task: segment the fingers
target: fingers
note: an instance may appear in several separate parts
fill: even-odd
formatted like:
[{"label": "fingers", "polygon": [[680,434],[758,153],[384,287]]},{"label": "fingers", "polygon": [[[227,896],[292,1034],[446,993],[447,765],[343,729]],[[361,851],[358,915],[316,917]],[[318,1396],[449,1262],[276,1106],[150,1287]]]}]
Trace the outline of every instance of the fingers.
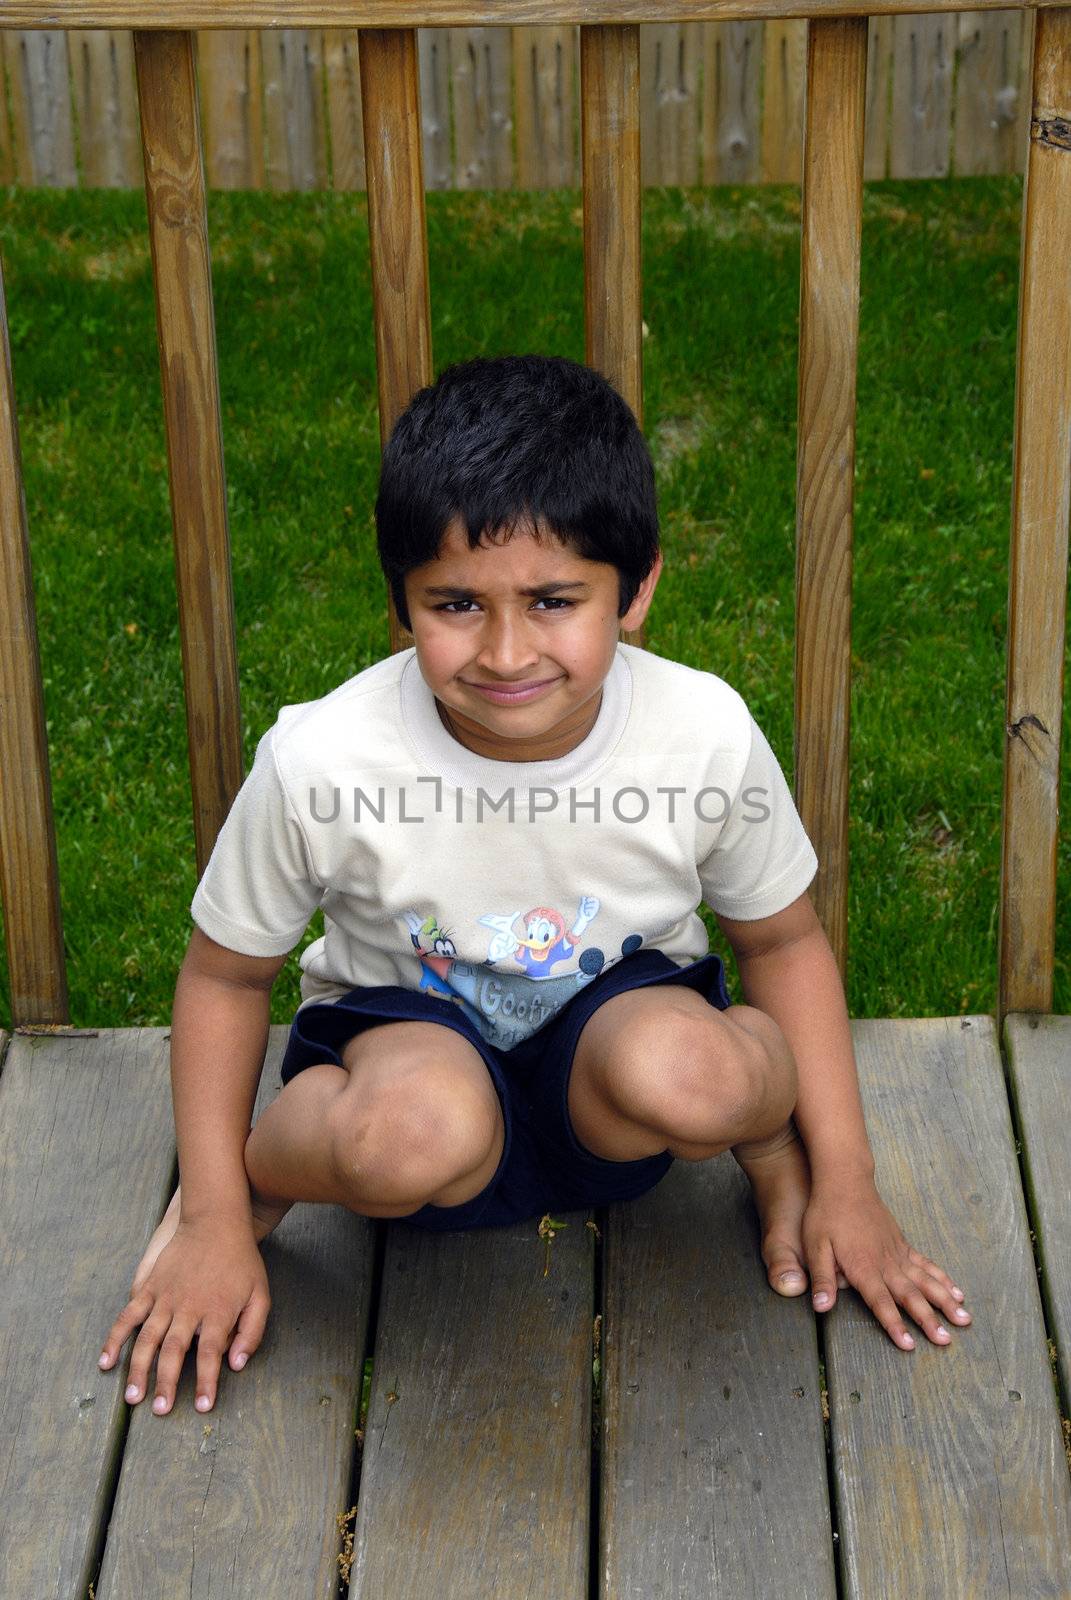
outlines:
[{"label": "fingers", "polygon": [[[205,1321],[198,1327],[187,1319],[176,1317],[164,1301],[153,1305],[151,1293],[135,1295],[109,1332],[100,1361],[102,1368],[112,1366],[133,1327],[143,1324],[133,1347],[125,1398],[131,1404],[138,1404],[149,1392],[151,1367],[156,1359],[156,1374],[152,1412],[165,1416],[172,1408],[187,1353],[195,1336],[198,1341],[196,1371],[196,1409],[201,1412],[209,1411],[215,1403],[222,1358],[232,1327],[219,1320]],[[252,1293],[239,1318],[231,1351],[231,1367],[238,1372],[262,1341],[271,1302],[266,1290]]]},{"label": "fingers", "polygon": [[153,1305],[153,1297],[139,1291],[132,1294],[128,1303],[109,1331],[103,1346],[99,1365],[105,1368],[110,1368],[116,1360],[123,1345],[133,1329],[143,1323]]},{"label": "fingers", "polygon": [[241,1313],[230,1351],[231,1367],[239,1371],[249,1357],[259,1346],[263,1339],[271,1302],[269,1293],[254,1291]]},{"label": "fingers", "polygon": [[[206,1328],[199,1333],[195,1408],[201,1412],[210,1410],[215,1402],[222,1356],[230,1330],[222,1327]],[[232,1370],[239,1371],[262,1341],[270,1306],[270,1299],[266,1293],[254,1291],[241,1312],[230,1351]]]},{"label": "fingers", "polygon": [[933,1302],[948,1306],[947,1314],[961,1326],[969,1325],[971,1314],[952,1299],[950,1289],[919,1267],[912,1267],[920,1281],[915,1281],[905,1272],[890,1267],[884,1271],[875,1268],[860,1276],[856,1285],[858,1291],[895,1344],[906,1350],[914,1348],[915,1342],[902,1317],[900,1307],[904,1308],[935,1345],[942,1346],[950,1343],[951,1335],[934,1310]]},{"label": "fingers", "polygon": [[835,1302],[838,1281],[837,1265],[831,1241],[826,1237],[813,1247],[810,1256],[812,1287],[812,1302],[816,1310],[829,1310]]},{"label": "fingers", "polygon": [[[176,1363],[176,1354],[182,1334],[181,1328],[171,1335],[172,1315],[170,1308],[157,1304],[144,1322],[132,1351],[126,1398],[132,1404],[138,1403],[147,1392],[149,1372],[158,1349],[160,1350],[159,1377],[167,1370],[173,1370],[176,1379],[192,1334],[192,1327],[187,1334]],[[162,1412],[169,1408],[169,1404],[158,1404],[154,1401],[153,1410]],[[163,1392],[158,1381],[157,1390],[158,1398]]]},{"label": "fingers", "polygon": [[929,1301],[943,1309],[946,1315],[962,1328],[968,1326],[972,1320],[970,1312],[961,1303],[962,1291],[955,1288],[946,1274],[932,1267],[932,1263],[918,1267],[912,1266],[907,1269],[909,1275],[913,1277]]}]

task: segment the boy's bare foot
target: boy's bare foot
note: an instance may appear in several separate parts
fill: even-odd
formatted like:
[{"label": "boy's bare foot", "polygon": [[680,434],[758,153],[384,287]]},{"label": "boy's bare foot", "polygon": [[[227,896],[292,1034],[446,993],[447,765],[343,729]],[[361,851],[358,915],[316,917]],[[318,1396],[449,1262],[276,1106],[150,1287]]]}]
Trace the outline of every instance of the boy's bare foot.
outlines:
[{"label": "boy's bare foot", "polygon": [[[179,1184],[160,1223],[153,1234],[148,1246],[136,1270],[132,1281],[131,1294],[135,1294],[151,1270],[157,1258],[175,1234],[179,1219],[181,1200],[181,1188]],[[254,1235],[258,1243],[274,1229],[291,1208],[293,1202],[287,1201],[271,1204],[262,1198],[251,1198],[251,1205]]]},{"label": "boy's bare foot", "polygon": [[[765,1139],[740,1143],[732,1147],[732,1153],[749,1180],[759,1217],[762,1237],[761,1252],[771,1286],[780,1294],[790,1297],[803,1294],[808,1284],[802,1241],[801,1222],[810,1197],[811,1181],[810,1168],[805,1148],[791,1118],[782,1129]],[[838,1268],[837,1281],[839,1287],[846,1287],[846,1280]]]}]

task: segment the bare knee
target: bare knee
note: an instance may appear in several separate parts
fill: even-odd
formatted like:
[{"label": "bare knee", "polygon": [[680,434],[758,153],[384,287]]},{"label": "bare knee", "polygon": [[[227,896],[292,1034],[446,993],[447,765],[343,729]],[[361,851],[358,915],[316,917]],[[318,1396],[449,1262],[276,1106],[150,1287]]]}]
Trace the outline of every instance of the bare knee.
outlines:
[{"label": "bare knee", "polygon": [[375,1203],[385,1207],[408,1207],[415,1211],[441,1191],[486,1162],[500,1133],[501,1111],[455,1085],[444,1085],[435,1078],[411,1078],[363,1102],[343,1092],[330,1110],[333,1158],[341,1185],[353,1193],[355,1205]]},{"label": "bare knee", "polygon": [[696,1159],[715,1154],[744,1138],[775,1131],[789,1116],[796,1102],[797,1080],[794,1060],[781,1030],[771,1017],[749,1006],[733,1006],[724,1011],[680,1011],[649,1018],[649,1024],[635,1030],[623,1070],[616,1075],[622,1091],[622,1112],[665,1133],[672,1150],[676,1145]]},{"label": "bare knee", "polygon": [[787,1040],[778,1024],[769,1014],[748,1005],[733,1005],[721,1015],[725,1025],[737,1034],[736,1066],[742,1086],[739,1110],[747,1125],[739,1136],[758,1138],[777,1130],[793,1112],[798,1094],[798,1078],[795,1060]]}]

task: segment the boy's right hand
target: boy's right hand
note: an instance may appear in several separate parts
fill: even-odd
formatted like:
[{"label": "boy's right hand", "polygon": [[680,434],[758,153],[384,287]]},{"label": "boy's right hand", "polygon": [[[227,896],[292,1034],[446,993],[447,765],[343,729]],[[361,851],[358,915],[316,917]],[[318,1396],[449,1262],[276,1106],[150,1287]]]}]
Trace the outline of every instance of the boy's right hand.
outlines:
[{"label": "boy's right hand", "polygon": [[235,1365],[240,1367],[261,1342],[271,1304],[266,1267],[251,1227],[244,1220],[224,1221],[213,1219],[178,1223],[175,1232],[109,1332],[103,1347],[102,1367],[112,1368],[128,1335],[141,1323],[142,1327],[132,1351],[126,1399],[137,1404],[147,1392],[149,1371],[159,1349],[153,1409],[160,1416],[170,1411],[186,1354],[195,1334],[198,1338],[196,1401],[197,1411],[208,1411],[215,1401],[222,1354],[237,1326]]}]

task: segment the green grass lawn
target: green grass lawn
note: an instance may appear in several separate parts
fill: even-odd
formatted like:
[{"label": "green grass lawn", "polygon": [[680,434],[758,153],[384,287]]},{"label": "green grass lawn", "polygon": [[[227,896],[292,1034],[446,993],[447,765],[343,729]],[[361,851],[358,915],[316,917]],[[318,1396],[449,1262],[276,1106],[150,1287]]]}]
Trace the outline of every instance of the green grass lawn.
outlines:
[{"label": "green grass lawn", "polygon": [[[975,1013],[995,1006],[1008,542],[1021,183],[1015,179],[871,184],[865,192],[857,461],[849,1006],[857,1016]],[[82,1026],[165,1024],[196,884],[155,326],[143,197],[138,193],[0,191],[0,248],[5,266],[43,661],[72,1010]],[[246,763],[280,705],[316,697],[389,652],[385,591],[373,544],[378,435],[364,196],[218,195],[210,203]],[[796,190],[648,191],[644,216],[645,426],[656,460],[667,567],[648,621],[649,648],[725,676],[746,698],[790,775],[799,203]],[[428,209],[435,364],[522,349],[584,358],[579,194],[429,194]],[[1067,841],[1062,844],[1055,1007],[1069,1012]],[[273,1020],[286,1021],[299,999],[295,959],[275,986]],[[0,1022],[10,1018],[5,972],[0,972]]]}]

